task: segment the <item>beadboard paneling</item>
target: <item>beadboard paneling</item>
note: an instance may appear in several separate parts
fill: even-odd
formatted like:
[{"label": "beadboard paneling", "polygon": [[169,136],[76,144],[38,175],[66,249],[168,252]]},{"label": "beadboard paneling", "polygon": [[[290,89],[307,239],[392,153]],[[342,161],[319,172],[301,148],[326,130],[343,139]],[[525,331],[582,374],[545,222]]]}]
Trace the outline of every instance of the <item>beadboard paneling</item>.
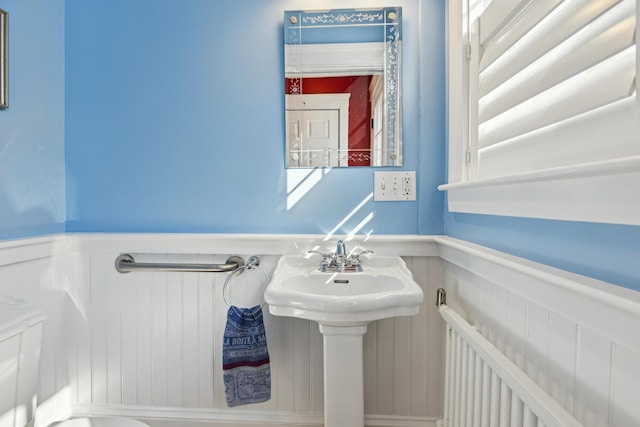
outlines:
[{"label": "beadboard paneling", "polygon": [[[77,413],[93,409],[111,414],[125,414],[132,409],[151,417],[198,418],[204,420],[224,419],[227,413],[221,367],[222,338],[227,309],[222,292],[227,274],[158,272],[118,273],[114,267],[114,259],[128,248],[103,251],[93,240],[92,251],[72,254],[78,266],[75,270],[76,301],[71,365],[75,380],[73,386]],[[442,358],[443,326],[430,297],[440,284],[440,261],[436,257],[410,256],[404,258],[419,284],[423,287],[426,298],[417,317],[389,319],[371,323],[364,338],[365,360],[365,411],[368,416],[382,417],[378,424],[384,425],[386,418],[395,420],[393,425],[431,421],[440,415],[442,404]],[[322,337],[316,323],[299,319],[271,316],[264,307],[272,374],[272,400],[261,404],[232,408],[236,420],[250,420],[253,414],[269,414],[276,421],[293,416],[321,419],[323,410],[323,374]],[[261,302],[266,279],[258,271],[247,271],[229,282],[227,297],[234,305],[251,306]],[[133,254],[139,262],[177,262],[222,263],[232,254],[186,255],[162,253],[141,254]],[[269,273],[274,271],[278,255],[260,255],[262,268]],[[255,253],[243,252],[244,259]]]},{"label": "beadboard paneling", "polygon": [[[227,310],[221,295],[225,274],[185,273],[117,273],[113,264],[118,253],[139,250],[138,261],[224,262],[229,254],[262,254],[263,268],[272,273],[279,255],[323,242],[316,236],[168,236],[88,235],[42,238],[0,243],[0,293],[26,298],[48,312],[42,353],[40,425],[67,413],[129,416],[184,423],[237,423],[264,422],[321,425],[323,408],[322,337],[315,322],[265,315],[272,364],[273,398],[269,402],[244,408],[226,409],[220,368],[221,339]],[[436,288],[446,286],[450,304],[563,405],[589,426],[627,426],[640,424],[636,387],[640,383],[639,294],[448,238],[399,236],[398,240],[387,236],[360,244],[383,254],[401,254],[426,293],[419,315],[371,323],[364,342],[366,425],[387,426],[433,425],[442,412],[443,325],[433,303]],[[251,305],[261,300],[260,274],[253,272],[231,282],[229,297],[234,304]]]},{"label": "beadboard paneling", "polygon": [[637,386],[640,382],[640,341],[637,332],[640,328],[640,294],[579,276],[542,266],[452,239],[442,238],[444,287],[447,291],[447,304],[458,312],[553,397],[587,427],[622,426],[640,425],[640,409],[637,398]]},{"label": "beadboard paneling", "polygon": [[65,263],[64,252],[66,247],[64,237],[52,236],[12,241],[0,242],[0,295],[6,295],[27,300],[46,314],[43,330],[38,398],[42,404],[38,410],[38,416],[45,420],[67,415],[70,408],[71,398],[69,393],[70,377],[67,361],[67,339],[71,337],[66,332],[66,319],[64,314],[71,303],[67,289],[68,284],[59,273]]}]

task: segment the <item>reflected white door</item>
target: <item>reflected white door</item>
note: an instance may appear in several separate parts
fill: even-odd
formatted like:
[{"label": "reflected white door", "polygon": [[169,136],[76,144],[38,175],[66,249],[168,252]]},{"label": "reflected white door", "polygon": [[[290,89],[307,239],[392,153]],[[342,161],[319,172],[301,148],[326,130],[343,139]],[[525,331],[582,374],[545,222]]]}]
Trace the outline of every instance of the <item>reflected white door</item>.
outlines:
[{"label": "reflected white door", "polygon": [[301,111],[287,111],[287,120],[289,133],[288,137],[291,144],[290,151],[296,164],[302,167],[332,167],[339,166],[340,161],[339,156],[339,110],[303,110]]},{"label": "reflected white door", "polygon": [[335,167],[348,165],[348,104],[350,94],[319,94],[315,95],[286,95],[286,119],[287,133],[286,137],[287,161],[287,167]]}]

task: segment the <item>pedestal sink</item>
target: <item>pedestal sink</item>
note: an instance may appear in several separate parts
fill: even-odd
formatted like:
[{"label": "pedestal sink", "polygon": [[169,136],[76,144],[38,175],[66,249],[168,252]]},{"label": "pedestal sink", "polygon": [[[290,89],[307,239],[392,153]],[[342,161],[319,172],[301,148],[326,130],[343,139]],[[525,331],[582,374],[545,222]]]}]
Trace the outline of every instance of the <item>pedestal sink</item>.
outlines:
[{"label": "pedestal sink", "polygon": [[362,262],[362,272],[322,272],[318,270],[320,262],[317,256],[305,255],[281,256],[265,293],[265,299],[269,306],[270,313],[274,315],[302,318],[318,322],[323,338],[324,366],[324,407],[325,427],[364,427],[363,368],[363,337],[367,329],[368,322],[390,317],[416,315],[423,300],[423,292],[400,257],[372,256]]}]

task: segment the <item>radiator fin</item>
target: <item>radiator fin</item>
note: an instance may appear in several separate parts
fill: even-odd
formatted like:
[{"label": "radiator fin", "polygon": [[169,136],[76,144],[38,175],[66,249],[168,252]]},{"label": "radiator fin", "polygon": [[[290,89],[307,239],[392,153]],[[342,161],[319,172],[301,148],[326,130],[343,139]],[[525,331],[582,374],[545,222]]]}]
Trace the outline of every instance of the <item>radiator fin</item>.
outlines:
[{"label": "radiator fin", "polygon": [[451,308],[443,304],[439,309],[442,316],[447,323],[445,377],[445,427],[451,427],[584,427],[577,420],[493,345]]}]

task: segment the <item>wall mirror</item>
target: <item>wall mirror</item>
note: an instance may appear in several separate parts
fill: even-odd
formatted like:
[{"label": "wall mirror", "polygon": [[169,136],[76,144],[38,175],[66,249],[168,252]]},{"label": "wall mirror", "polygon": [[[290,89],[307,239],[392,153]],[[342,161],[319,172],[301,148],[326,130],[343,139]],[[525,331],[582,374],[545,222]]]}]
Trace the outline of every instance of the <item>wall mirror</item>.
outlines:
[{"label": "wall mirror", "polygon": [[294,168],[372,166],[402,166],[401,94],[402,8],[395,7],[374,9],[343,9],[304,11],[286,11],[284,15],[284,45],[286,144],[286,167]]}]

